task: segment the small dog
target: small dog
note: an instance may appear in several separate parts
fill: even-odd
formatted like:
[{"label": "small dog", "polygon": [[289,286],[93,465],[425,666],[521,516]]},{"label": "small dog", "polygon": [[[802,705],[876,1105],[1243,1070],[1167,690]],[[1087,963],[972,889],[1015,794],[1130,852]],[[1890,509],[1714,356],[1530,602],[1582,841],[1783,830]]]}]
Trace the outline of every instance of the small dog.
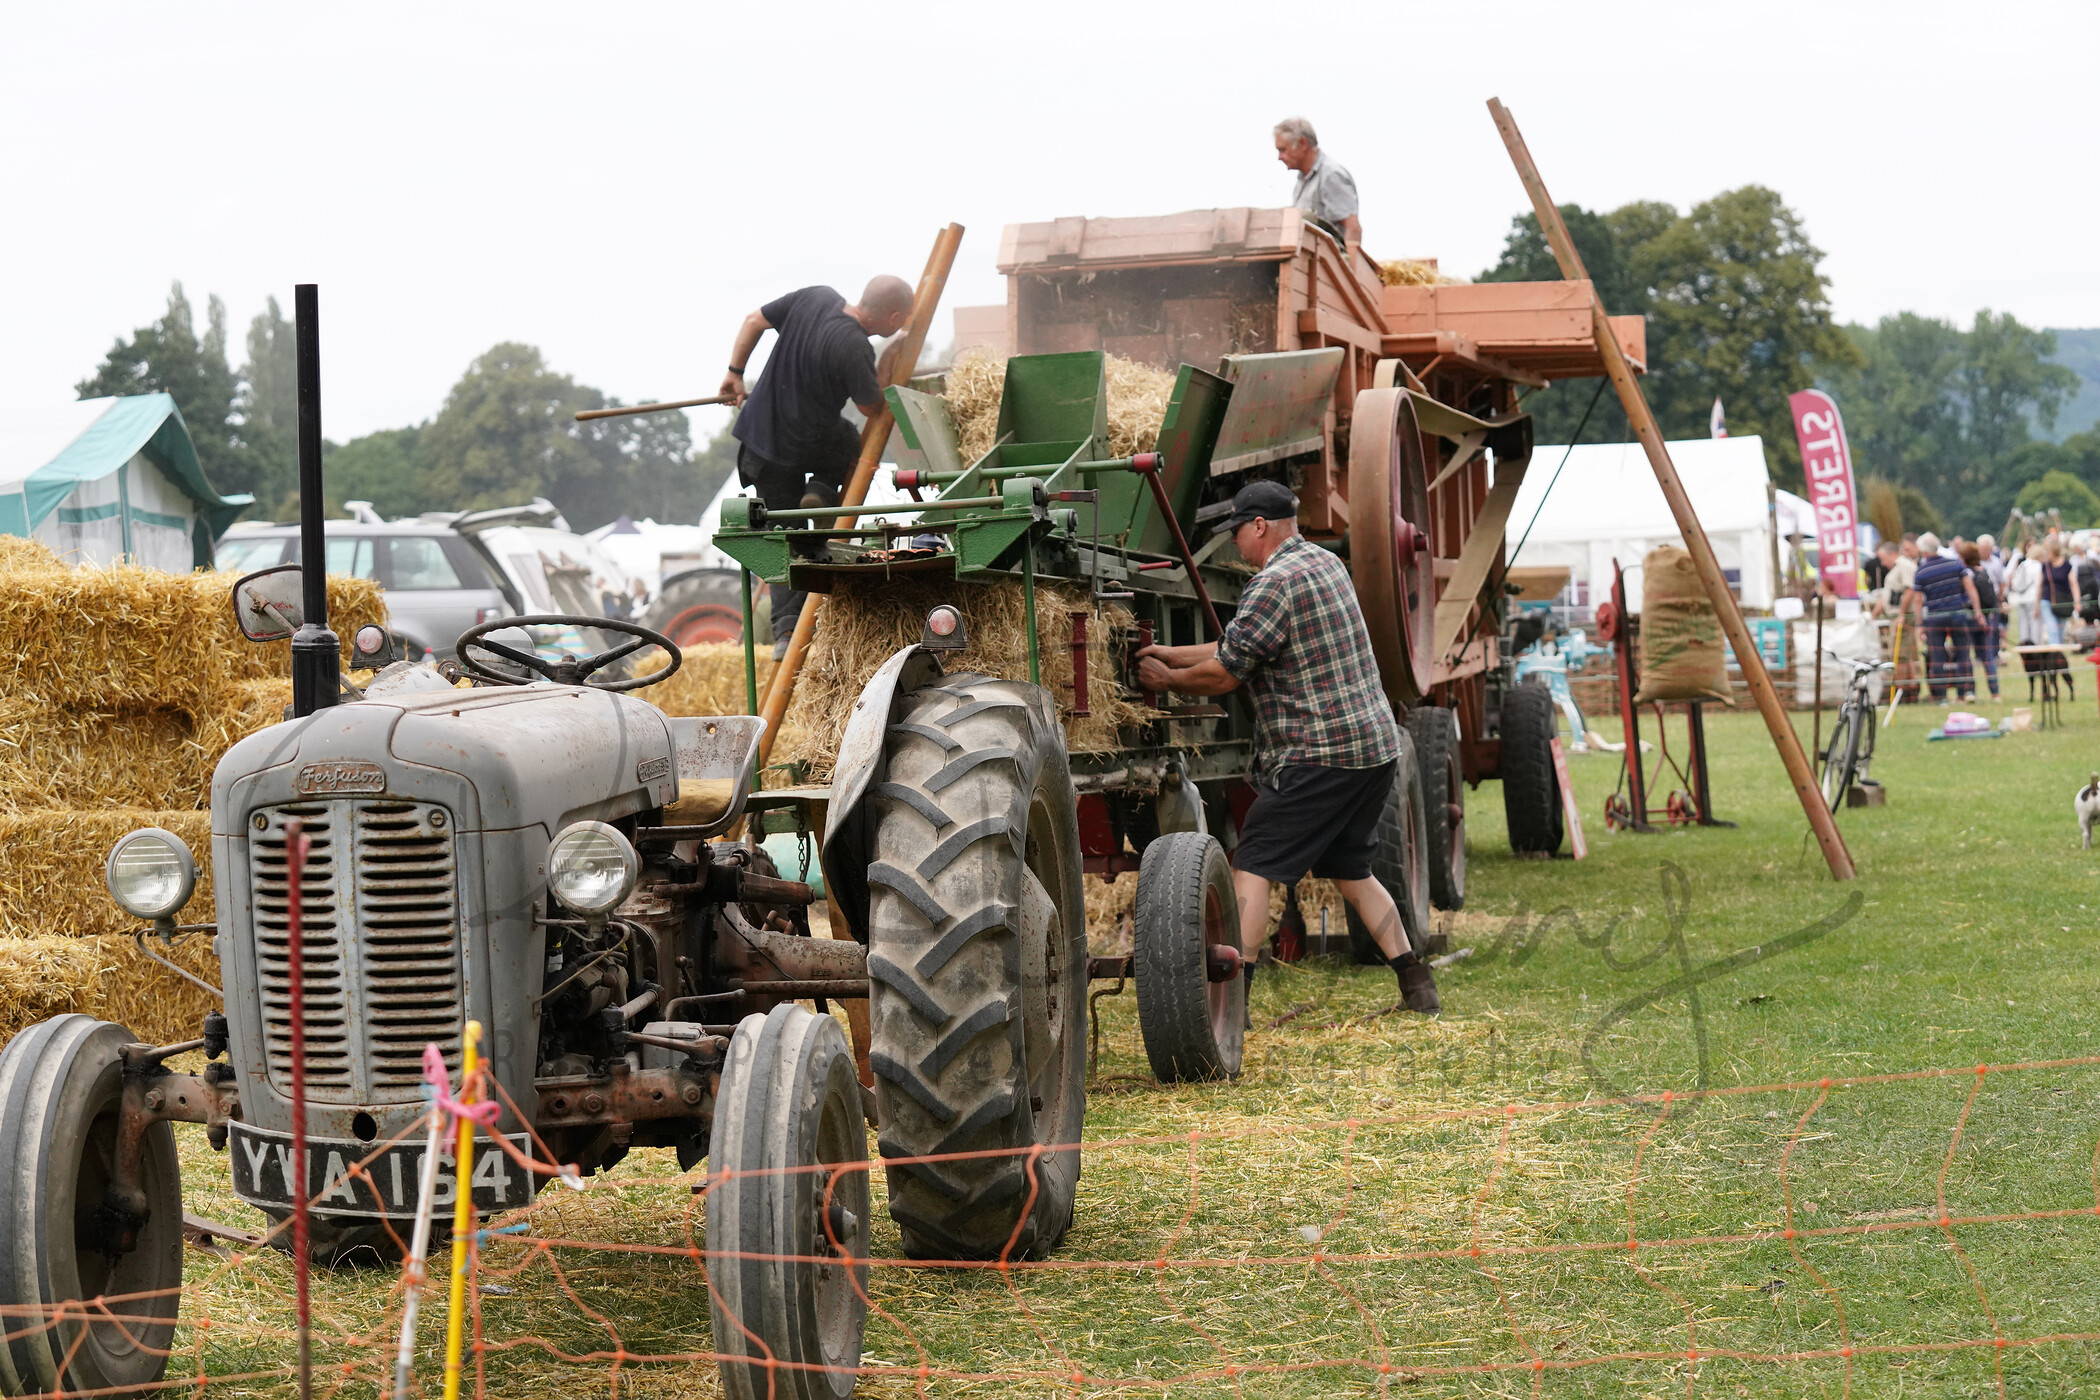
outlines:
[{"label": "small dog", "polygon": [[2074,798],[2074,809],[2082,832],[2084,849],[2091,849],[2095,825],[2100,822],[2100,772],[2095,772],[2087,785],[2079,790]]}]

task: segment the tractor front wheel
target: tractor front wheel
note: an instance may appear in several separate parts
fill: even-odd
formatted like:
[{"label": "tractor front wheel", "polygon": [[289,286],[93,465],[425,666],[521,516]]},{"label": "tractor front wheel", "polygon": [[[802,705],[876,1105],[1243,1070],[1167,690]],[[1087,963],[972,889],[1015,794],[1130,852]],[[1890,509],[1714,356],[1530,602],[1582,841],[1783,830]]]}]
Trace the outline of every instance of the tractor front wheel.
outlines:
[{"label": "tractor front wheel", "polygon": [[710,1300],[715,1351],[738,1359],[721,1364],[722,1389],[733,1400],[843,1400],[854,1392],[865,1330],[870,1224],[865,1117],[850,1047],[836,1020],[792,1003],[745,1017],[732,1037],[711,1129],[706,1213]]},{"label": "tractor front wheel", "polygon": [[167,1122],[152,1122],[139,1134],[136,1175],[128,1191],[119,1184],[119,1152],[124,1120],[122,1047],[136,1038],[120,1026],[71,1013],[21,1031],[0,1054],[0,1304],[7,1311],[7,1337],[0,1349],[0,1391],[15,1396],[62,1392],[126,1394],[153,1389],[163,1375],[176,1324],[182,1280],[182,1205],[174,1135]]}]

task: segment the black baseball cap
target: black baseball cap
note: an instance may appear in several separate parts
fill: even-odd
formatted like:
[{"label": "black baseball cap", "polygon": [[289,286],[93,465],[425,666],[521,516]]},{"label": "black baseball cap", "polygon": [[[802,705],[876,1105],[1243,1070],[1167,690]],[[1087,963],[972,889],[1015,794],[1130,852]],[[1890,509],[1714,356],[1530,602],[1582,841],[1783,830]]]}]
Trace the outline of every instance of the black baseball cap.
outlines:
[{"label": "black baseball cap", "polygon": [[1213,534],[1229,534],[1244,524],[1256,519],[1296,519],[1298,507],[1297,499],[1287,487],[1277,482],[1264,480],[1251,483],[1237,491],[1232,500],[1232,512],[1214,529]]}]

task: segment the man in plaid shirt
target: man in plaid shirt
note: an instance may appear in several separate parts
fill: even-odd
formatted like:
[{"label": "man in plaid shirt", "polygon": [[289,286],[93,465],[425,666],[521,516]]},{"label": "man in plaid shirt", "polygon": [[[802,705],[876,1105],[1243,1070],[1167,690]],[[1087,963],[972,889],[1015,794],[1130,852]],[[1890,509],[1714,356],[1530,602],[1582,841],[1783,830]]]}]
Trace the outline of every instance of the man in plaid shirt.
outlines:
[{"label": "man in plaid shirt", "polygon": [[1413,762],[1380,685],[1377,666],[1347,568],[1335,555],[1297,534],[1295,496],[1278,482],[1255,482],[1239,490],[1220,532],[1230,532],[1242,556],[1256,568],[1220,641],[1196,646],[1152,646],[1139,653],[1139,682],[1149,690],[1216,696],[1246,685],[1254,699],[1257,721],[1253,778],[1257,791],[1233,857],[1242,946],[1250,963],[1266,939],[1269,884],[1292,884],[1308,874],[1334,880],[1395,971],[1407,1008],[1427,1013],[1440,1007],[1431,970],[1410,946],[1394,895],[1372,873],[1381,820],[1395,791],[1398,763]]}]

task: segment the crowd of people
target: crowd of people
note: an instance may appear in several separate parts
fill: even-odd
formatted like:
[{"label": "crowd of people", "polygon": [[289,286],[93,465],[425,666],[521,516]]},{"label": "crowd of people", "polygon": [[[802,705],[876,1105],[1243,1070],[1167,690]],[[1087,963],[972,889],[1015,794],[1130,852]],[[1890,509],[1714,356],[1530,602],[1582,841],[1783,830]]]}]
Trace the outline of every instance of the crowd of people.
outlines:
[{"label": "crowd of people", "polygon": [[1999,660],[2006,646],[2061,645],[2077,623],[2100,621],[2100,544],[2090,548],[2061,531],[2052,531],[2020,552],[2001,548],[1989,533],[1970,541],[1957,536],[1944,542],[1930,531],[1882,541],[1866,571],[1870,606],[1877,616],[1896,616],[1915,629],[1933,701],[1942,705],[1976,698],[1975,671],[1981,666],[1991,700],[1999,699]]}]

